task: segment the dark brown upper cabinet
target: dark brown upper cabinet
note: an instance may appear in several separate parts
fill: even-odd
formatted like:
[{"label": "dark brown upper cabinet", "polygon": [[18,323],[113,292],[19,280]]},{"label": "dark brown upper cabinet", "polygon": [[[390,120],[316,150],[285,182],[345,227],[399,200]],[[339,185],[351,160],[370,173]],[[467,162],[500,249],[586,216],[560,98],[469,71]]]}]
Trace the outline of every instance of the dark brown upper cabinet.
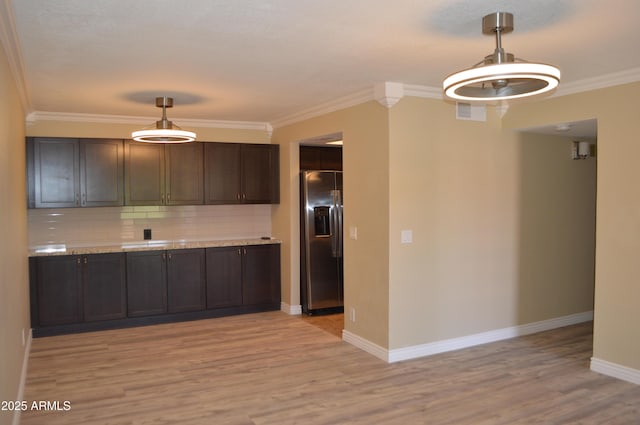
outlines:
[{"label": "dark brown upper cabinet", "polygon": [[268,204],[279,203],[279,145],[206,142],[167,145],[106,139],[46,138],[27,138],[27,152],[28,208],[90,207],[131,205],[138,206],[221,204]]},{"label": "dark brown upper cabinet", "polygon": [[204,194],[204,177],[203,144],[198,142],[193,143],[166,145],[165,150],[166,199],[166,205],[192,205],[203,204]]},{"label": "dark brown upper cabinet", "polygon": [[125,205],[195,205],[203,203],[203,145],[197,142],[182,144],[165,145],[130,141],[125,141]]},{"label": "dark brown upper cabinet", "polygon": [[279,145],[254,144],[219,143],[205,143],[205,204],[260,204],[279,203]]},{"label": "dark brown upper cabinet", "polygon": [[299,147],[299,156],[300,170],[329,170],[342,171],[342,147],[311,146],[303,146],[305,145]]},{"label": "dark brown upper cabinet", "polygon": [[29,208],[49,208],[115,206],[123,205],[123,191],[124,165],[123,144],[122,140],[102,139],[41,138],[29,138],[27,142],[28,204]]},{"label": "dark brown upper cabinet", "polygon": [[164,205],[165,190],[164,145],[148,143],[138,143],[131,141],[125,141],[125,205]]}]

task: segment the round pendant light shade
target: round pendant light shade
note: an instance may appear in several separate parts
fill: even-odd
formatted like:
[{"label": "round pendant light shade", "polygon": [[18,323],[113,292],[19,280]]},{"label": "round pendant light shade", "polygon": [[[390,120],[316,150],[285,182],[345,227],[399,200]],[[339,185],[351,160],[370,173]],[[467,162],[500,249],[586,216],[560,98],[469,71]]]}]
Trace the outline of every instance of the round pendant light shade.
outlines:
[{"label": "round pendant light shade", "polygon": [[512,54],[505,53],[501,44],[501,34],[513,31],[513,17],[510,13],[500,12],[493,14],[483,17],[483,34],[495,34],[496,40],[496,48],[493,54],[487,56],[474,67],[452,74],[443,80],[443,88],[445,96],[451,99],[463,101],[496,101],[514,99],[537,95],[551,91],[558,86],[561,74],[558,68],[551,65],[516,60]]},{"label": "round pendant light shade", "polygon": [[173,107],[173,99],[168,97],[156,97],[156,106],[162,108],[163,112],[161,120],[156,122],[155,128],[141,130],[132,132],[132,137],[135,141],[153,143],[163,143],[167,144],[174,143],[184,143],[194,141],[196,137],[196,133],[183,130],[179,127],[167,119],[166,114],[166,108]]}]

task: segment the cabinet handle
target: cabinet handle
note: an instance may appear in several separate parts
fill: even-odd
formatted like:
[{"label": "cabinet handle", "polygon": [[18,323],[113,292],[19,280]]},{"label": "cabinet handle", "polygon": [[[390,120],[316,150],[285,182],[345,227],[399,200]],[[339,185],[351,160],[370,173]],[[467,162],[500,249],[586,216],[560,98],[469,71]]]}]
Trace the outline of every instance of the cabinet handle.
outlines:
[{"label": "cabinet handle", "polygon": [[241,248],[238,248],[237,251],[238,255],[242,255],[242,253]]},{"label": "cabinet handle", "polygon": [[86,193],[84,193],[83,192],[82,197],[81,205],[84,206],[86,205]]},{"label": "cabinet handle", "polygon": [[238,192],[236,197],[238,201],[239,200],[241,199],[241,194],[239,193]]},{"label": "cabinet handle", "polygon": [[165,261],[166,261],[166,253],[162,253],[162,260]]},{"label": "cabinet handle", "polygon": [[243,254],[246,255],[247,253],[247,252],[246,248],[243,248]]},{"label": "cabinet handle", "polygon": [[172,255],[170,252],[168,255],[168,259],[171,260],[172,259]]},{"label": "cabinet handle", "polygon": [[167,193],[166,197],[167,201],[168,202],[169,202],[171,198],[170,197],[170,193]]},{"label": "cabinet handle", "polygon": [[85,255],[83,258],[83,262],[84,264],[88,264],[88,259]]},{"label": "cabinet handle", "polygon": [[75,205],[80,205],[80,196],[77,192],[75,195]]},{"label": "cabinet handle", "polygon": [[77,265],[80,265],[81,263],[81,258],[79,257],[77,257],[76,261]]}]

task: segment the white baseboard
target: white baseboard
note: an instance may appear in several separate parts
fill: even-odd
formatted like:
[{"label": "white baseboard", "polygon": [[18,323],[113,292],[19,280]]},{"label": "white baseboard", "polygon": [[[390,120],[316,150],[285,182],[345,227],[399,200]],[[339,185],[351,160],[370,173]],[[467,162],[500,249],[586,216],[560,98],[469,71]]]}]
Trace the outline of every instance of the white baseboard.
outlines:
[{"label": "white baseboard", "polygon": [[389,363],[403,361],[460,349],[544,331],[558,328],[593,320],[593,311],[579,313],[537,322],[489,331],[471,335],[407,347],[389,350],[347,331],[343,331],[343,340]]},{"label": "white baseboard", "polygon": [[301,315],[302,313],[302,306],[300,305],[290,305],[284,302],[281,302],[281,311],[282,311],[290,315]]},{"label": "white baseboard", "polygon": [[[19,386],[17,396],[15,400],[19,401],[24,400],[24,394],[26,383],[28,364],[29,359],[32,340],[32,329],[30,329],[25,343],[25,347],[22,366]],[[14,413],[12,421],[12,425],[19,425],[20,421],[21,412],[19,409],[14,411]]]},{"label": "white baseboard", "polygon": [[609,362],[592,356],[590,365],[590,369],[595,372],[632,383],[640,386],[640,370],[635,369]]},{"label": "white baseboard", "polygon": [[389,350],[348,331],[343,329],[342,333],[342,337],[343,341],[347,342],[359,348],[368,353],[373,355],[386,362],[389,362],[388,358],[388,354]]}]

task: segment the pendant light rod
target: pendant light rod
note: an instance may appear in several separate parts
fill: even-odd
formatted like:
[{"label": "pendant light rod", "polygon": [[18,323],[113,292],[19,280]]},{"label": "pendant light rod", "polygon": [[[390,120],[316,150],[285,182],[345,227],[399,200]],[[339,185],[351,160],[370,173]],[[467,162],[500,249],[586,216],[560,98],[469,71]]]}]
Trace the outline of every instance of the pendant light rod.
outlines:
[{"label": "pendant light rod", "polygon": [[508,61],[505,55],[504,49],[502,48],[501,37],[503,33],[509,33],[513,31],[513,15],[506,12],[500,12],[488,15],[483,18],[483,34],[491,35],[495,35],[496,47],[494,53],[494,63],[499,64]]}]

